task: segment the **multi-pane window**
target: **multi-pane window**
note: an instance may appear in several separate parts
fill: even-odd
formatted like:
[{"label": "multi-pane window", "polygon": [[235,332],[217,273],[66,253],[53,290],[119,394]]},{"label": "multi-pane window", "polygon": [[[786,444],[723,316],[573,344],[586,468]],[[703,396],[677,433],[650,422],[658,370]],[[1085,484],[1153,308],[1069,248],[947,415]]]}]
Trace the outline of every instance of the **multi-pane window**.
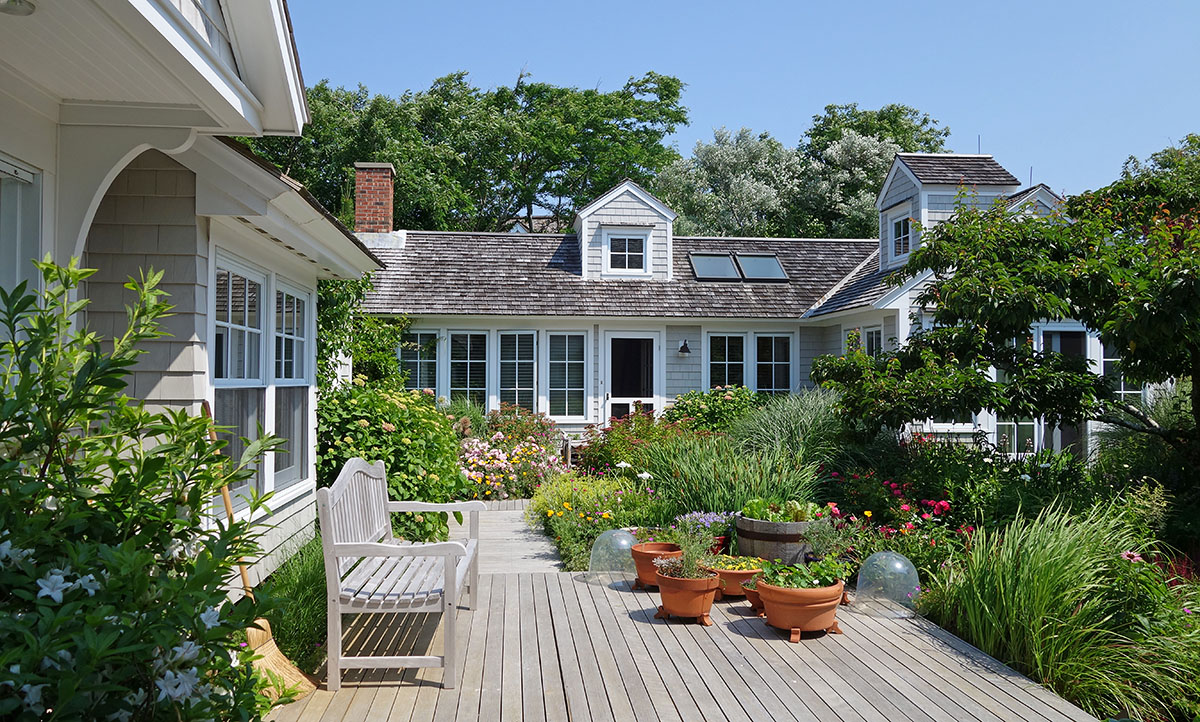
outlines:
[{"label": "multi-pane window", "polygon": [[860,329],[853,329],[847,332],[845,338],[847,352],[850,348],[851,335],[856,330],[859,332],[859,341],[862,351],[868,355],[873,356],[878,356],[883,350],[883,344],[882,327],[877,326],[873,327],[865,327]]},{"label": "multi-pane window", "polygon": [[1108,344],[1103,344],[1103,360],[1102,371],[1103,375],[1113,382],[1118,399],[1126,403],[1136,404],[1143,399],[1143,386],[1126,380],[1120,368],[1120,354]]},{"label": "multi-pane window", "polygon": [[[219,266],[216,273],[215,305],[214,376],[216,388],[214,392],[214,417],[218,426],[227,427],[220,435],[227,443],[224,453],[232,459],[240,459],[248,441],[256,439],[263,420],[265,377],[262,360],[263,316],[261,305],[263,282],[240,272]],[[257,491],[262,491],[262,477],[260,467],[251,481]],[[250,482],[241,482],[232,491],[246,492]]]},{"label": "multi-pane window", "polygon": [[482,407],[487,407],[486,379],[487,375],[487,333],[451,333],[450,338],[450,401],[463,399]]},{"label": "multi-pane window", "polygon": [[406,387],[410,389],[434,389],[437,385],[437,334],[433,332],[415,332],[405,334],[400,351],[401,368],[407,373]]},{"label": "multi-pane window", "polygon": [[756,337],[756,391],[768,393],[788,393],[791,389],[791,369],[790,336],[782,335],[761,335]]},{"label": "multi-pane window", "polygon": [[609,267],[613,270],[630,270],[641,271],[645,270],[645,248],[646,238],[642,236],[611,236],[609,240]]},{"label": "multi-pane window", "polygon": [[740,335],[711,335],[709,339],[709,379],[710,387],[733,385],[745,385],[745,337]]},{"label": "multi-pane window", "polygon": [[548,335],[549,412],[551,416],[579,417],[585,415],[585,336],[580,333],[553,333]]},{"label": "multi-pane window", "polygon": [[891,236],[893,252],[893,256],[898,257],[910,253],[911,241],[910,217],[901,218],[893,219],[891,225],[892,229]]},{"label": "multi-pane window", "polygon": [[29,282],[31,288],[36,288],[36,271],[32,262],[39,258],[40,214],[40,195],[37,175],[0,159],[0,288],[11,289],[23,280]]},{"label": "multi-pane window", "polygon": [[305,299],[284,291],[276,291],[275,360],[275,375],[277,379],[306,379],[305,364],[305,350],[307,342],[306,311],[306,303]]},{"label": "multi-pane window", "polygon": [[500,369],[499,399],[501,403],[516,404],[532,411],[535,409],[535,373],[536,365],[535,342],[536,335],[532,332],[506,332],[499,335],[499,359]]},{"label": "multi-pane window", "polygon": [[[1013,455],[1036,451],[1036,431],[1037,423],[1033,418],[1012,416],[1007,414],[998,413],[996,417],[996,445],[1002,451]],[[1007,373],[1001,369],[996,369],[996,379],[998,383],[1006,383]]]}]

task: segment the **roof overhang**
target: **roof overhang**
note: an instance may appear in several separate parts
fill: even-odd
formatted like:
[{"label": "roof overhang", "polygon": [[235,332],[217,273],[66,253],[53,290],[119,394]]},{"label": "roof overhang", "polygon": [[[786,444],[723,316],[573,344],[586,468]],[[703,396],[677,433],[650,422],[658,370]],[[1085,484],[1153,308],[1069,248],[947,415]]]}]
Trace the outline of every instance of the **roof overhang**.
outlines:
[{"label": "roof overhang", "polygon": [[382,264],[356,237],[331,215],[298,183],[255,156],[241,144],[221,138],[202,137],[192,147],[174,158],[197,173],[196,215],[233,217],[251,226],[312,266],[319,278],[358,278],[363,274],[382,268]]},{"label": "roof overhang", "polygon": [[921,183],[912,172],[902,161],[897,154],[893,159],[892,165],[879,190],[875,204],[877,211],[882,212],[884,209],[882,205],[885,194],[897,175],[903,175],[909,179],[917,188],[921,188]]},{"label": "roof overhang", "polygon": [[626,179],[581,209],[576,214],[576,219],[586,218],[600,208],[604,206],[625,192],[629,192],[644,202],[662,216],[669,222],[673,222],[679,215],[631,179]]}]

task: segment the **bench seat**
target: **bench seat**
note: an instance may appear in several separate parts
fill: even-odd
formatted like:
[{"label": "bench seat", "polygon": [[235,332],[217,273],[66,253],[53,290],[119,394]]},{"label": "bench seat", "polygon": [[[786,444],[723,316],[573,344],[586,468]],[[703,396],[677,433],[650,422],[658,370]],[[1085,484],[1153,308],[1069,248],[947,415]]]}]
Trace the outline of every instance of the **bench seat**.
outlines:
[{"label": "bench seat", "polygon": [[[444,602],[445,557],[369,557],[360,562],[341,582],[339,602],[345,608],[363,611],[386,608],[389,612],[404,610],[416,613],[440,609]],[[467,554],[457,559],[455,574],[456,587],[462,589],[477,554],[478,540],[469,540],[466,546]],[[395,546],[412,545],[409,541],[394,541]]]}]

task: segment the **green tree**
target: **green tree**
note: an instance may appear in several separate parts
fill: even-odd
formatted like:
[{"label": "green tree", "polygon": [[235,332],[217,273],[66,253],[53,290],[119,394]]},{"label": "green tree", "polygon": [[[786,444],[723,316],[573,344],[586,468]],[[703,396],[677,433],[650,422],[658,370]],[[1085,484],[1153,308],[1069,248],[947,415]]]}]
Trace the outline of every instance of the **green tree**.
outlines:
[{"label": "green tree", "polygon": [[832,144],[843,137],[845,131],[853,131],[863,136],[885,139],[895,143],[905,152],[943,152],[951,130],[947,127],[940,127],[940,123],[928,114],[906,105],[893,103],[885,105],[878,110],[861,110],[856,103],[827,105],[823,114],[813,116],[813,122],[801,144],[802,151],[811,158],[818,158]]},{"label": "green tree", "polygon": [[[823,357],[814,362],[813,380],[842,391],[844,411],[878,429],[932,416],[957,416],[985,409],[1016,417],[1044,418],[1048,423],[1069,425],[1093,419],[1159,438],[1194,464],[1200,463],[1200,393],[1194,383],[1187,416],[1167,426],[1113,392],[1115,379],[1098,376],[1083,358],[1034,349],[1028,334],[1035,321],[1074,319],[1097,331],[1103,343],[1119,355],[1119,372],[1132,382],[1157,385],[1200,374],[1200,238],[1194,180],[1200,170],[1200,138],[1191,135],[1180,145],[1157,153],[1144,163],[1130,159],[1119,181],[1099,190],[1070,198],[1066,216],[1011,215],[1002,202],[986,209],[963,205],[950,220],[926,230],[897,283],[931,270],[933,276],[918,299],[933,315],[934,329],[915,334],[901,349],[872,358],[856,351],[841,358]],[[1000,382],[992,379],[989,368],[1000,371]]]}]

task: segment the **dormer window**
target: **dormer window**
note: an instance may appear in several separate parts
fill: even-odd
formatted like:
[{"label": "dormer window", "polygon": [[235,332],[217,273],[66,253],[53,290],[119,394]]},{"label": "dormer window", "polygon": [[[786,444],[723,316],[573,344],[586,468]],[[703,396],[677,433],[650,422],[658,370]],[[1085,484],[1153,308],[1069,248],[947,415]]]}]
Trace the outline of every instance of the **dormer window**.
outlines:
[{"label": "dormer window", "polygon": [[649,230],[635,230],[614,228],[605,230],[605,272],[614,274],[649,275],[648,252]]},{"label": "dormer window", "polygon": [[901,217],[893,218],[891,222],[891,229],[892,254],[894,258],[906,256],[910,253],[911,247],[911,236],[910,219],[908,215]]}]

